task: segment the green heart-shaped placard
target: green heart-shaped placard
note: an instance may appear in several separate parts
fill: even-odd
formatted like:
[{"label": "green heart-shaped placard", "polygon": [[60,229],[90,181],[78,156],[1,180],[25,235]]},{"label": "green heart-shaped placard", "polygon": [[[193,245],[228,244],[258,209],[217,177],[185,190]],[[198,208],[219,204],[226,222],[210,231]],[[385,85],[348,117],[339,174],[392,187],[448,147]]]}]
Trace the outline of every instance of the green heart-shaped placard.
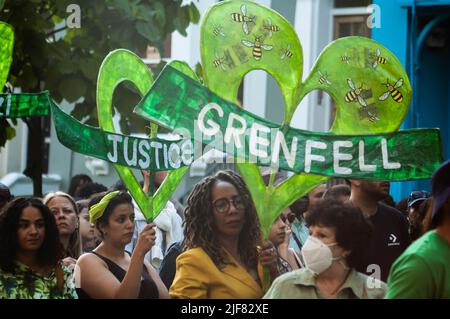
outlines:
[{"label": "green heart-shaped placard", "polygon": [[[337,134],[363,134],[391,132],[399,129],[402,122],[408,111],[412,95],[409,81],[406,73],[398,59],[388,50],[375,41],[369,38],[355,36],[338,39],[329,44],[322,52],[311,71],[302,88],[302,96],[315,89],[321,89],[329,93],[336,104],[336,116],[330,131]],[[357,91],[361,88],[361,92]]]},{"label": "green heart-shaped placard", "polygon": [[[122,82],[127,80],[133,83],[142,96],[149,90],[153,82],[153,77],[148,68],[141,59],[132,52],[123,49],[120,49],[110,52],[100,67],[97,86],[97,104],[99,125],[102,130],[112,132],[116,132],[112,120],[112,99],[115,88]],[[132,170],[127,167],[114,164],[113,165],[124,184],[135,200],[148,222],[153,221],[162,209],[180,182],[188,167],[183,167],[179,169],[170,171],[162,184],[153,196],[145,194],[141,188]],[[177,62],[172,65],[181,71],[189,74],[190,69],[182,63]],[[152,125],[152,134],[156,134],[156,125]]]},{"label": "green heart-shaped placard", "polygon": [[12,26],[3,22],[0,22],[0,36],[1,40],[0,53],[0,88],[2,89],[6,82],[12,61],[12,57],[14,41],[14,32]]},{"label": "green heart-shaped placard", "polygon": [[[237,92],[244,75],[254,69],[264,70],[273,76],[278,83],[283,94],[285,113],[283,125],[288,126],[297,107],[304,96],[313,89],[322,89],[328,92],[336,103],[337,110],[331,133],[354,134],[390,132],[398,129],[409,107],[411,90],[406,73],[396,58],[382,46],[367,38],[353,37],[338,40],[330,44],[322,53],[305,82],[301,83],[303,62],[301,45],[296,33],[287,20],[271,9],[250,1],[224,1],[210,7],[201,24],[201,54],[205,85],[217,94],[230,101],[237,102]],[[283,209],[318,185],[327,181],[327,177],[308,174],[294,175],[279,185],[273,186],[273,174],[267,187],[266,187],[255,164],[246,163],[237,165],[253,197],[262,226],[263,236],[267,239],[272,223]],[[394,90],[401,92],[402,100],[395,94]],[[402,86],[394,87],[401,78]]]}]

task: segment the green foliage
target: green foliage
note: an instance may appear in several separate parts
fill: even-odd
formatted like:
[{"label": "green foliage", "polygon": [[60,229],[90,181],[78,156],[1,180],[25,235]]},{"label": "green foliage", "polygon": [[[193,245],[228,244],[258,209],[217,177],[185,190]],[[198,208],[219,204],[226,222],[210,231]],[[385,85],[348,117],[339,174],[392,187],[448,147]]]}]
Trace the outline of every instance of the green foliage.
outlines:
[{"label": "green foliage", "polygon": [[[182,0],[107,0],[103,1],[81,0],[10,0],[4,1],[0,0],[0,20],[13,26],[15,34],[13,60],[7,81],[24,92],[35,92],[43,90],[49,90],[53,99],[58,103],[64,99],[70,102],[78,101],[71,115],[78,119],[97,126],[96,102],[95,95],[98,70],[102,61],[109,52],[118,48],[125,48],[143,57],[148,46],[155,46],[164,55],[164,41],[175,29],[185,36],[188,25],[199,21],[199,12],[193,3],[182,5]],[[114,107],[120,112],[121,126],[124,132],[136,131],[145,132],[145,122],[132,114],[132,108],[136,104],[138,96],[131,86],[125,85],[118,89],[113,102]],[[80,8],[81,28],[66,28],[66,20],[73,12],[66,12],[69,4],[77,4]],[[0,125],[0,146],[4,145],[6,135],[11,136],[10,125]]]}]

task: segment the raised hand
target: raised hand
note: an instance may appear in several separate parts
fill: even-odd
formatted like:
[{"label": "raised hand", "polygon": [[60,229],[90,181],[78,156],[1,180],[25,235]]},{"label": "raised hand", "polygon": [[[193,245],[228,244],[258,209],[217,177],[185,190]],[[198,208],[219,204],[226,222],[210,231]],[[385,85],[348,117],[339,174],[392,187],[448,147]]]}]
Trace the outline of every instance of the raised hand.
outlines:
[{"label": "raised hand", "polygon": [[146,225],[140,233],[135,247],[134,249],[135,251],[144,255],[154,246],[156,238],[156,232],[155,227],[157,226],[153,223],[151,223]]}]

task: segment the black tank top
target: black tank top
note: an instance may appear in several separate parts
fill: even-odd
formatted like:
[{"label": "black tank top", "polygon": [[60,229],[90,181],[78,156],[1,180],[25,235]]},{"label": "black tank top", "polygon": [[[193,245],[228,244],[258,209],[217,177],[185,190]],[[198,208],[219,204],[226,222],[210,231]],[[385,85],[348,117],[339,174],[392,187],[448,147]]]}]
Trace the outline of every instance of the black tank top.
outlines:
[{"label": "black tank top", "polygon": [[[141,280],[141,284],[138,299],[159,299],[159,294],[158,289],[155,283],[151,278],[145,265],[144,264],[142,274],[143,280]],[[114,262],[111,260],[93,251],[89,252],[94,254],[100,258],[106,263],[109,270],[121,283],[126,274],[126,271]],[[76,288],[79,299],[91,299],[89,295],[81,288]]]}]

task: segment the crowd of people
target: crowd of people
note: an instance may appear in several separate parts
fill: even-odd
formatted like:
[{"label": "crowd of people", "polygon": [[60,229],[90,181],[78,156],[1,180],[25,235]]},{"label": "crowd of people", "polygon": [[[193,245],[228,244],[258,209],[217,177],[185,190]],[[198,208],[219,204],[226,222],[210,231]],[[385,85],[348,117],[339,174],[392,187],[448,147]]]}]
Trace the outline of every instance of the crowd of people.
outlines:
[{"label": "crowd of people", "polygon": [[[390,184],[386,181],[350,180],[334,186],[320,185],[279,213],[264,240],[254,201],[242,177],[234,171],[220,171],[194,185],[181,212],[170,200],[155,220],[149,224],[123,184],[119,182],[108,188],[83,175],[73,177],[68,193],[58,191],[47,194],[42,198],[13,196],[8,187],[0,183],[0,298],[18,299],[27,298],[143,299],[190,298],[276,299],[281,298],[323,299],[422,298],[450,298],[450,160],[433,173],[431,192],[417,190],[396,206],[389,200]],[[147,192],[160,186],[166,175],[161,171],[151,180],[147,172],[143,172],[143,190]],[[264,276],[264,268],[269,277]]]}]

